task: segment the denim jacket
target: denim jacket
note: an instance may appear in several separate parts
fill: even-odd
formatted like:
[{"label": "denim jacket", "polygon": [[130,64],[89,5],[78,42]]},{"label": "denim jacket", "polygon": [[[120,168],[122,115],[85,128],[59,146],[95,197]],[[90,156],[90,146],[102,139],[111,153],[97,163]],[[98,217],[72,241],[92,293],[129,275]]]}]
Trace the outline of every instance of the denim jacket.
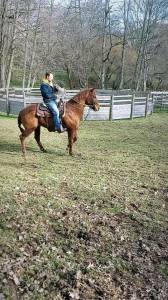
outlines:
[{"label": "denim jacket", "polygon": [[55,93],[59,91],[58,90],[55,86],[50,85],[47,81],[43,81],[40,87],[41,92],[43,99],[44,103],[48,103],[50,101],[56,101],[57,97],[56,97]]}]

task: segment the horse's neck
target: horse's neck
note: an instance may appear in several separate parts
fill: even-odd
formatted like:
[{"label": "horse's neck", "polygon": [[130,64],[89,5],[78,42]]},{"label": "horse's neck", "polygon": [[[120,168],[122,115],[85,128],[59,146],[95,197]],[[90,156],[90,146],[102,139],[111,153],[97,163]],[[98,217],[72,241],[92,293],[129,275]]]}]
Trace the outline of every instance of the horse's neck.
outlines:
[{"label": "horse's neck", "polygon": [[70,105],[70,108],[74,107],[77,112],[78,115],[80,119],[81,119],[84,113],[84,109],[86,104],[85,105],[85,101],[84,97],[80,97],[80,95],[78,95],[72,98],[72,99],[68,101]]},{"label": "horse's neck", "polygon": [[77,108],[79,112],[80,118],[82,117],[84,113],[84,109],[86,104],[85,105],[85,100],[81,97],[82,98],[78,98],[79,103],[78,101],[76,104],[76,108]]},{"label": "horse's neck", "polygon": [[80,105],[85,106],[85,101],[84,97],[80,96],[82,95],[78,95],[74,97],[73,96],[73,101],[79,104]]}]

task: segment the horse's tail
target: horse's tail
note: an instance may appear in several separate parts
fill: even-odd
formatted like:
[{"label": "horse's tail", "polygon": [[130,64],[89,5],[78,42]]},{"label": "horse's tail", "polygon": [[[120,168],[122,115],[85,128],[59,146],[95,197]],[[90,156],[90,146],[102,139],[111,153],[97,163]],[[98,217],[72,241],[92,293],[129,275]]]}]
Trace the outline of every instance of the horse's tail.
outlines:
[{"label": "horse's tail", "polygon": [[18,126],[22,134],[24,131],[23,127],[21,127],[22,123],[21,118],[21,114],[19,112],[18,119]]}]

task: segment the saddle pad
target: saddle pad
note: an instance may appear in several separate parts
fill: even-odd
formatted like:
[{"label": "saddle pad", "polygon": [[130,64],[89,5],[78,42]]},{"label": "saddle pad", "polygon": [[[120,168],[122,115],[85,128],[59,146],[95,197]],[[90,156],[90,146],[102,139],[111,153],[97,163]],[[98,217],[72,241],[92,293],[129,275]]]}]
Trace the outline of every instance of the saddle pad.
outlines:
[{"label": "saddle pad", "polygon": [[37,106],[36,115],[42,117],[51,117],[51,114],[48,109],[43,103],[39,103]]}]

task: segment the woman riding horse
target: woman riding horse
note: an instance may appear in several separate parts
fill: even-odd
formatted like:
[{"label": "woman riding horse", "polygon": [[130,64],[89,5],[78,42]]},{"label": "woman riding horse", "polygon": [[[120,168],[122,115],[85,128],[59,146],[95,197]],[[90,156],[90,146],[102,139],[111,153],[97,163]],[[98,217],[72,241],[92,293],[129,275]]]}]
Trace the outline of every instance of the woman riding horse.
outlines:
[{"label": "woman riding horse", "polygon": [[42,83],[40,87],[41,93],[45,104],[51,113],[53,119],[55,131],[57,131],[60,133],[64,132],[65,130],[62,125],[59,116],[59,111],[57,105],[57,101],[56,103],[57,98],[55,94],[57,92],[61,89],[58,85],[56,86],[54,86],[52,82],[53,80],[53,74],[48,72],[45,74],[45,78]]}]

